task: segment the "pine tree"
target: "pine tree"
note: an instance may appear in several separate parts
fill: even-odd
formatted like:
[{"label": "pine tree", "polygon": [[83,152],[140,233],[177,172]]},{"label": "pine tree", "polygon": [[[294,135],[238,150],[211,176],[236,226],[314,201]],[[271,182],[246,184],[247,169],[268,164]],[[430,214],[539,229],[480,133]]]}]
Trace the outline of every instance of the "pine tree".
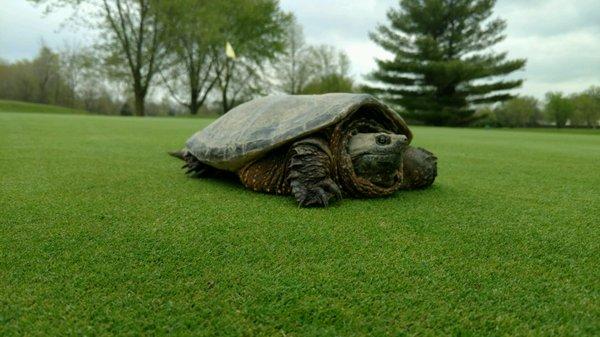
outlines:
[{"label": "pine tree", "polygon": [[490,103],[507,100],[514,97],[505,91],[521,86],[523,80],[504,80],[497,78],[523,68],[527,62],[523,59],[507,60],[507,53],[494,53],[488,49],[504,39],[505,20],[491,18],[495,0],[401,0],[399,10],[391,9],[387,14],[389,26],[381,25],[370,35],[371,39],[396,56],[391,60],[376,60],[378,69],[369,76],[371,80],[380,84],[365,89],[391,104],[402,108],[408,117],[432,125],[465,125],[474,120],[474,104]]}]

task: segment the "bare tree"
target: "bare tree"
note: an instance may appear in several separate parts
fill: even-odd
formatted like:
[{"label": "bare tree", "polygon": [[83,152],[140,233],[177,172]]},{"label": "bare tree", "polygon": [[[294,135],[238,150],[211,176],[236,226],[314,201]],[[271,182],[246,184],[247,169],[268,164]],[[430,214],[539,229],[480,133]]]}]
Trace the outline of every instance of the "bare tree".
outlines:
[{"label": "bare tree", "polygon": [[162,65],[166,52],[164,35],[162,36],[156,12],[152,9],[150,0],[139,0],[135,1],[127,0],[102,0],[106,25],[111,33],[108,38],[106,45],[111,56],[112,64],[116,66],[124,66],[128,69],[134,96],[135,113],[139,116],[145,115],[145,99],[152,81]]},{"label": "bare tree", "polygon": [[287,27],[285,49],[278,61],[274,64],[275,76],[277,79],[279,89],[288,94],[294,95],[301,93],[304,88],[311,78],[315,69],[310,53],[310,48],[306,45],[302,27],[294,19],[291,24]]},{"label": "bare tree", "polygon": [[75,45],[65,44],[59,51],[61,74],[64,84],[68,88],[69,94],[64,96],[64,104],[69,107],[73,108],[77,108],[78,94],[86,76],[91,75],[89,70],[95,65],[94,59],[90,50],[79,45]]},{"label": "bare tree", "polygon": [[234,107],[244,102],[252,99],[253,97],[267,94],[269,85],[265,73],[265,65],[260,61],[255,61],[247,59],[232,59],[216,56],[214,58],[216,66],[215,69],[216,80],[219,97],[222,109],[222,113],[225,113]]},{"label": "bare tree", "polygon": [[[70,5],[78,9],[82,9],[81,13],[91,12],[98,21],[93,22],[103,39],[98,48],[106,60],[106,65],[112,68],[111,74],[125,80],[130,85],[133,92],[136,115],[141,116],[145,115],[145,100],[155,76],[162,67],[166,52],[164,30],[159,26],[160,22],[154,9],[155,1],[151,0],[90,0],[84,2],[80,0],[29,0],[35,3],[48,5],[49,10],[62,6]],[[90,23],[85,19],[86,24]]]},{"label": "bare tree", "polygon": [[330,45],[318,45],[316,46],[311,46],[308,53],[313,63],[314,74],[320,77],[334,74],[345,77],[350,77],[350,70],[351,64],[349,58],[345,52],[341,51]]},{"label": "bare tree", "polygon": [[305,85],[301,92],[303,94],[320,94],[336,92],[350,92],[354,91],[354,82],[350,75],[350,64],[349,57],[342,51],[337,50],[335,47],[328,45],[319,45],[309,47],[309,54],[312,64],[312,75],[309,82]]}]

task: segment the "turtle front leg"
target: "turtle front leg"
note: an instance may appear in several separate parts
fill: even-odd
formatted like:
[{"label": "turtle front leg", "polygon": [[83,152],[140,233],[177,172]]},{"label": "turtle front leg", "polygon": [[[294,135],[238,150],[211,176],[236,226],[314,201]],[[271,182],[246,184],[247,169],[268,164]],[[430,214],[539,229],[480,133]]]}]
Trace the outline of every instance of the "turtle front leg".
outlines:
[{"label": "turtle front leg", "polygon": [[408,147],[403,155],[403,180],[401,189],[422,189],[432,185],[437,175],[437,157],[430,152],[422,148]]},{"label": "turtle front leg", "polygon": [[297,142],[292,145],[287,178],[290,184],[291,190],[300,207],[327,207],[330,202],[343,198],[340,189],[337,185],[331,178],[331,154],[327,144],[323,140],[316,138],[308,138]]}]

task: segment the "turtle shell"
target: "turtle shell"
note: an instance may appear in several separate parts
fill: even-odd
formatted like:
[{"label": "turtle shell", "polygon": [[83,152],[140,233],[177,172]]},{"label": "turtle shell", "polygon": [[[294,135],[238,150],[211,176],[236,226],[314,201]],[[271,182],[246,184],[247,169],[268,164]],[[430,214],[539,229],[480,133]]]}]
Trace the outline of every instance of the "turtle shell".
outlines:
[{"label": "turtle shell", "polygon": [[349,94],[337,93],[335,94],[290,96],[286,95],[262,97],[243,104],[231,110],[188,139],[186,146],[189,151],[202,162],[217,168],[234,172],[246,164],[259,158],[273,149],[333,125],[349,117],[359,110],[364,112],[369,116],[379,116],[392,123],[391,130],[396,130],[411,139],[412,135],[403,119],[394,111],[370,95],[366,94]]}]

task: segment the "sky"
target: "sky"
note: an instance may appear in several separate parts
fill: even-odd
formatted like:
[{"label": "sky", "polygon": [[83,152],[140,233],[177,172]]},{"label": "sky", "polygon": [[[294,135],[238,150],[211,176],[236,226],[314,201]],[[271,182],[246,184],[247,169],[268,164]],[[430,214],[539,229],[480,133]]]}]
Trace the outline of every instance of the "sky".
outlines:
[{"label": "sky", "polygon": [[[541,99],[547,91],[578,92],[592,85],[600,85],[600,0],[498,0],[494,15],[507,21],[506,39],[493,48],[498,51],[508,51],[510,58],[524,58],[528,59],[526,69],[510,76],[525,79],[524,85],[517,92],[524,95],[532,95]],[[303,28],[307,42],[313,44],[330,44],[346,52],[352,61],[352,74],[358,81],[375,68],[375,58],[386,58],[390,56],[368,38],[368,33],[381,23],[386,24],[386,13],[389,8],[398,6],[398,0],[279,0],[283,9],[294,13]],[[35,7],[25,0],[0,0],[0,58],[10,61],[34,57],[42,41],[53,48],[62,48],[66,45],[79,46],[89,43],[93,36],[84,29],[61,25],[71,13],[66,11],[44,15],[43,8]]]}]

